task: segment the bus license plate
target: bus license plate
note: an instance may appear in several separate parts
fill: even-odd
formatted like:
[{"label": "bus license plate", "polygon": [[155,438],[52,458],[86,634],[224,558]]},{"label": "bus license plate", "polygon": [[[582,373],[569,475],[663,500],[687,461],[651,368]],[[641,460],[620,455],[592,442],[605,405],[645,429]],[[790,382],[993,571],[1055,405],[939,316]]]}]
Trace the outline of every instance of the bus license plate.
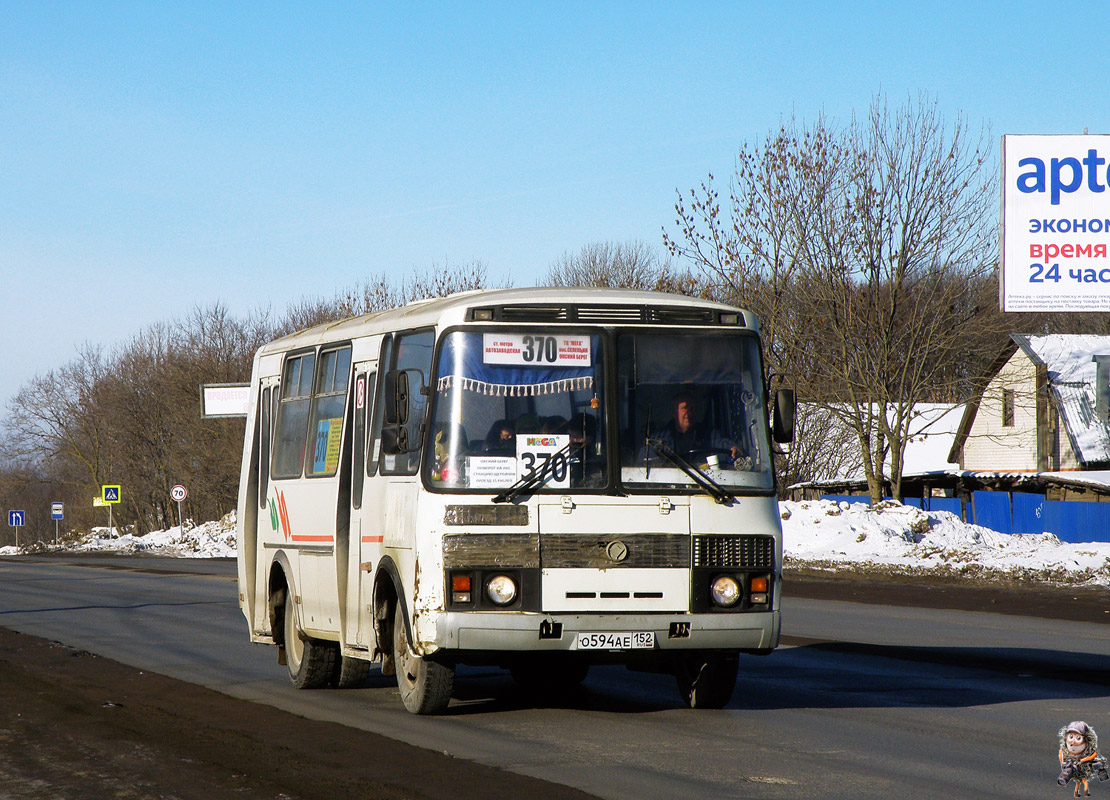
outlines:
[{"label": "bus license plate", "polygon": [[655,632],[608,632],[594,633],[580,632],[577,636],[577,650],[611,650],[652,649],[655,645]]}]

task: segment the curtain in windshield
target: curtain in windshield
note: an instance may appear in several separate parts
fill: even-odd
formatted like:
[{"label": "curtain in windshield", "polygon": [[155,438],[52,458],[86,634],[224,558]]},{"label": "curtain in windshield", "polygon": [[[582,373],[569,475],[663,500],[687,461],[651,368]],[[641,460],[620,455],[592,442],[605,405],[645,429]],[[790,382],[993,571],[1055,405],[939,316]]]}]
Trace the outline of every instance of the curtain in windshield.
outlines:
[{"label": "curtain in windshield", "polygon": [[435,486],[448,489],[495,490],[507,488],[534,467],[551,462],[541,489],[598,488],[605,483],[605,460],[600,337],[583,333],[518,331],[454,332],[446,337],[441,348],[435,385],[433,421],[427,460],[428,477]]}]

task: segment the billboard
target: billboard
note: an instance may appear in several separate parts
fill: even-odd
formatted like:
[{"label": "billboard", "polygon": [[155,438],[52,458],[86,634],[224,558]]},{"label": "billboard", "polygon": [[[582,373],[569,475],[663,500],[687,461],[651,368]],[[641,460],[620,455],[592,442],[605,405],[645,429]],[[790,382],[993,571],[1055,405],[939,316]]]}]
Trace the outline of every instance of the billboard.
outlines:
[{"label": "billboard", "polygon": [[246,417],[249,405],[250,389],[250,384],[202,384],[201,389],[201,418],[238,417]]},{"label": "billboard", "polygon": [[1002,199],[1002,265],[1000,285],[1000,300],[1002,311],[1110,311],[1110,188],[1110,135],[1007,135],[1003,136]]}]

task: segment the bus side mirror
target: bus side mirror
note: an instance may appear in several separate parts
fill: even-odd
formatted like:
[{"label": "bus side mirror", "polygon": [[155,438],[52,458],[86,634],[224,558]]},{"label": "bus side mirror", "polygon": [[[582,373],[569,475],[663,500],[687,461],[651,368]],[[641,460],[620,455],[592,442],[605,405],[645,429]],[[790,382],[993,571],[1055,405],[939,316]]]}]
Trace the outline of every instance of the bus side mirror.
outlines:
[{"label": "bus side mirror", "polygon": [[395,425],[384,425],[381,434],[382,449],[385,454],[390,455],[396,455],[410,452],[408,432],[408,428]]},{"label": "bus side mirror", "polygon": [[[423,435],[423,423],[415,431],[411,425],[413,400],[409,373],[414,373],[419,394],[427,394],[423,373],[417,369],[400,369],[387,371],[384,378],[384,422],[381,433],[382,449],[385,454],[393,455],[409,453],[419,449]],[[418,400],[417,411],[421,412],[427,407]]]},{"label": "bus side mirror", "polygon": [[403,426],[407,424],[409,415],[409,381],[407,372],[403,370],[392,370],[386,373],[384,392],[385,410],[384,414],[386,425],[394,426],[398,425]]},{"label": "bus side mirror", "polygon": [[779,443],[785,443],[792,442],[794,438],[796,403],[795,394],[792,389],[779,389],[776,394],[773,415],[772,431],[774,440]]}]

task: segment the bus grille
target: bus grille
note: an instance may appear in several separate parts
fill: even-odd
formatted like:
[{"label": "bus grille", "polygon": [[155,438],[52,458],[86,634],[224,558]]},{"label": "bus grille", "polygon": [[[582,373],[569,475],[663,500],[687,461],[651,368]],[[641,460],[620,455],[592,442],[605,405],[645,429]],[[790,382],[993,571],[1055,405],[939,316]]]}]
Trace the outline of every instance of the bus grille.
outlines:
[{"label": "bus grille", "polygon": [[664,324],[706,325],[715,323],[714,310],[709,309],[674,307],[648,307],[648,322]]},{"label": "bus grille", "polygon": [[592,323],[640,323],[643,318],[643,309],[639,307],[623,306],[580,305],[576,309],[577,321]]},{"label": "bus grille", "polygon": [[484,534],[470,533],[444,536],[443,543],[445,568],[507,567],[538,568],[539,535],[535,534]]},{"label": "bus grille", "polygon": [[671,306],[588,304],[549,304],[539,303],[497,306],[493,308],[493,317],[496,321],[509,322],[555,322],[603,324],[717,325],[717,310],[693,307]]},{"label": "bus grille", "polygon": [[534,322],[564,322],[570,319],[568,309],[564,306],[536,305],[517,305],[499,307],[497,318],[503,321]]},{"label": "bus grille", "polygon": [[698,567],[717,567],[774,569],[775,540],[769,536],[699,536],[694,538],[694,549],[693,566]]},{"label": "bus grille", "polygon": [[688,567],[690,560],[690,541],[688,536],[661,534],[610,534],[604,535],[553,534],[541,537],[540,554],[541,566],[548,569],[571,568],[593,568],[598,569]]}]

